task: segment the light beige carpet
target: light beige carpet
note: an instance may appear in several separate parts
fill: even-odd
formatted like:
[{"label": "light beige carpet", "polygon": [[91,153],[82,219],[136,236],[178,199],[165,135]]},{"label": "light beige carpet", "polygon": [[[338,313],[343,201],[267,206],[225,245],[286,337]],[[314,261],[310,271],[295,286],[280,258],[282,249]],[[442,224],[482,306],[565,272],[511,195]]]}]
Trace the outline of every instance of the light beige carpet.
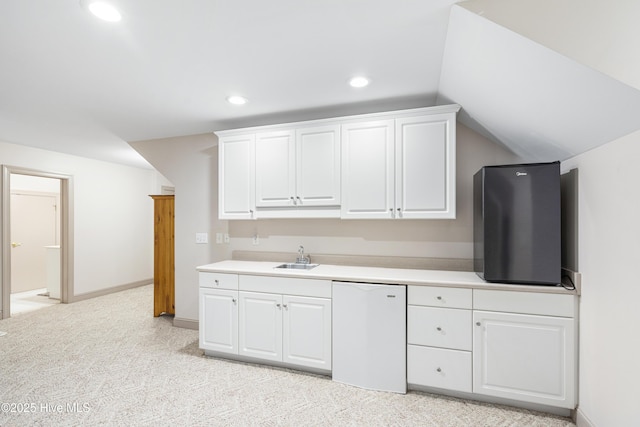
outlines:
[{"label": "light beige carpet", "polygon": [[153,289],[151,285],[68,305],[57,305],[13,318],[0,321],[0,331],[8,332],[0,340],[0,426],[126,425],[235,426],[496,426],[573,426],[569,419],[529,411],[413,392],[404,395],[367,391],[333,382],[326,377],[305,374],[294,371],[226,361],[205,357],[199,349],[197,331],[172,327],[172,318],[153,318]]}]

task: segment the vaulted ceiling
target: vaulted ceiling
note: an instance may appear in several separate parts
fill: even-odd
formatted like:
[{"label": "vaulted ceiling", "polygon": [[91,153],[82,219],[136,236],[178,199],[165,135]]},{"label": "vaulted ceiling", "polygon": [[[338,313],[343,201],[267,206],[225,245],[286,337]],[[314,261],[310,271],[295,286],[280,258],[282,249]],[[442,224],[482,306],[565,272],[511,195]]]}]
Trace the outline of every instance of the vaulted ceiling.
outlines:
[{"label": "vaulted ceiling", "polygon": [[[639,3],[631,0],[475,0],[458,2],[454,0],[324,0],[320,2],[235,0],[112,0],[124,17],[118,24],[99,21],[85,10],[86,0],[7,0],[0,3],[0,141],[15,143],[142,167],[149,166],[126,142],[208,132],[235,127],[455,102],[462,105],[461,122],[530,160],[562,160],[640,129],[640,31],[632,18],[640,12]],[[353,89],[346,82],[355,74],[365,74],[373,81],[367,88]],[[225,98],[240,93],[250,100],[245,106],[229,105]]]}]

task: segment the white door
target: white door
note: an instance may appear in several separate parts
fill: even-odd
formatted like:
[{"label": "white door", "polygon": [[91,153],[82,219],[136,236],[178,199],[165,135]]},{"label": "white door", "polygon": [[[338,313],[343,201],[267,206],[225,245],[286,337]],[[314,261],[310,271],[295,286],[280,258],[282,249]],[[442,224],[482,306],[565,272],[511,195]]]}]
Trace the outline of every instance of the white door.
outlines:
[{"label": "white door", "polygon": [[455,210],[451,211],[451,203],[456,201],[452,197],[455,184],[455,161],[449,161],[450,156],[455,156],[455,149],[448,137],[448,130],[449,122],[446,116],[423,116],[396,120],[396,213],[399,218],[455,218]]},{"label": "white door", "polygon": [[331,369],[331,299],[291,296],[283,295],[283,362],[327,370]]},{"label": "white door", "polygon": [[575,343],[574,320],[570,318],[478,311],[474,311],[473,366],[473,392],[476,393],[572,409],[575,407],[574,383],[575,379],[574,362]]},{"label": "white door", "polygon": [[199,308],[200,324],[199,334],[200,346],[202,349],[234,354],[238,354],[238,291],[225,290],[205,288],[200,288],[200,304]]},{"label": "white door", "polygon": [[239,354],[241,355],[276,361],[282,361],[282,296],[265,293],[239,292],[240,307],[239,328]]},{"label": "white door", "polygon": [[301,129],[296,130],[296,204],[303,206],[340,206],[340,127],[336,125]]},{"label": "white door", "polygon": [[394,214],[394,120],[389,120],[347,124],[342,126],[342,191],[341,218],[392,218]]},{"label": "white door", "polygon": [[255,206],[254,155],[255,138],[253,134],[221,138],[219,142],[219,219],[253,219]]},{"label": "white door", "polygon": [[295,174],[295,143],[293,131],[279,131],[275,132],[256,134],[256,207],[283,207],[292,206],[296,203]]},{"label": "white door", "polygon": [[23,292],[47,287],[46,264],[47,266],[46,246],[57,245],[57,202],[55,194],[44,194],[12,193],[10,202],[11,210],[10,214],[11,222],[11,293]]}]

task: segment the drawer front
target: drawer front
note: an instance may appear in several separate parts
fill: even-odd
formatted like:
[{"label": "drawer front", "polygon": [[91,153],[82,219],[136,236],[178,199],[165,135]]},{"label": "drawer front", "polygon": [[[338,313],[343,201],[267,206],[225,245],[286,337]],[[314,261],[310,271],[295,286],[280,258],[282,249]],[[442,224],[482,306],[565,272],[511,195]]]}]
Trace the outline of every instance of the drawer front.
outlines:
[{"label": "drawer front", "polygon": [[493,311],[526,314],[543,315],[575,318],[576,297],[572,295],[563,295],[543,293],[491,290],[473,290],[475,310]]},{"label": "drawer front", "polygon": [[266,276],[239,275],[239,286],[241,291],[259,292],[291,295],[312,297],[331,298],[332,292],[331,280],[298,278],[296,277]]},{"label": "drawer front", "polygon": [[199,286],[206,288],[214,288],[221,289],[238,290],[238,275],[236,274],[219,273],[203,272],[199,272]]},{"label": "drawer front", "polygon": [[469,310],[436,308],[432,307],[415,306],[409,305],[407,312],[407,339],[408,343],[413,344],[453,349],[470,351],[472,347],[472,312]]},{"label": "drawer front", "polygon": [[472,289],[456,288],[421,286],[408,286],[408,304],[415,305],[420,305],[436,307],[468,309],[472,308]]},{"label": "drawer front", "polygon": [[471,352],[425,347],[413,345],[408,345],[407,352],[407,383],[412,384],[466,392],[472,392],[472,359]]}]

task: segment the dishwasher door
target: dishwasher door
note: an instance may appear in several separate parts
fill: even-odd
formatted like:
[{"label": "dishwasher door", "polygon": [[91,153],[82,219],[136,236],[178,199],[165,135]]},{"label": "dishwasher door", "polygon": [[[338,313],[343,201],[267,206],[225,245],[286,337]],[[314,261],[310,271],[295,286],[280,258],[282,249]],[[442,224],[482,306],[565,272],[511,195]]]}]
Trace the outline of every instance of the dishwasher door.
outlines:
[{"label": "dishwasher door", "polygon": [[332,307],[333,322],[332,327],[333,347],[332,376],[335,381],[368,389],[401,393],[406,393],[406,285],[386,285],[343,282],[333,282]]}]

